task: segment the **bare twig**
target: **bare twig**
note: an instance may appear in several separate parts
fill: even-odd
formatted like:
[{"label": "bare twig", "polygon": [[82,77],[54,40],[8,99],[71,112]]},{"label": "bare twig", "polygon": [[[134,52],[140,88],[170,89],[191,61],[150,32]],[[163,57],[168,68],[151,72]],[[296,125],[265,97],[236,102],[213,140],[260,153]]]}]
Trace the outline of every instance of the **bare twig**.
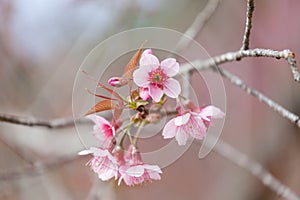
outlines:
[{"label": "bare twig", "polygon": [[[193,40],[202,29],[207,22],[215,11],[219,3],[219,0],[209,0],[204,9],[198,14],[190,27],[185,31],[184,35],[185,37],[180,38],[179,42],[177,44],[176,48],[176,52],[179,52],[186,48],[191,40],[192,38]],[[188,37],[190,38],[185,38]]]},{"label": "bare twig", "polygon": [[[27,126],[37,126],[44,127],[52,129],[69,127],[74,126],[75,122],[75,119],[71,118],[65,118],[50,120],[43,120],[35,118],[29,117],[24,117],[8,114],[0,113],[0,121],[9,123],[22,125]],[[86,123],[89,121],[82,119],[78,120],[77,119],[76,123]]]},{"label": "bare twig", "polygon": [[285,198],[289,200],[300,200],[300,198],[287,186],[282,183],[269,172],[259,163],[236,149],[228,144],[219,139],[217,144],[214,146],[213,151],[214,151],[225,158],[243,169],[244,169],[250,173],[263,183],[265,186],[269,188],[278,195]]},{"label": "bare twig", "polygon": [[246,85],[240,78],[225,70],[217,67],[217,71],[225,78],[227,79],[233,84],[239,87],[245,91],[247,93],[255,97],[261,102],[267,105],[275,111],[279,113],[282,117],[286,118],[297,125],[299,127],[300,127],[299,116],[291,112],[282,106],[263,94],[255,89],[252,88]]},{"label": "bare twig", "polygon": [[251,30],[252,26],[252,18],[255,6],[254,5],[254,0],[248,0],[247,3],[247,11],[245,31],[243,39],[243,41],[242,45],[241,50],[245,50],[249,49],[250,35]]},{"label": "bare twig", "polygon": [[184,74],[187,71],[192,71],[196,69],[200,70],[204,70],[213,69],[218,72],[232,83],[238,86],[248,93],[248,94],[252,95],[257,98],[263,103],[264,103],[277,112],[283,117],[289,119],[293,123],[300,127],[300,120],[299,116],[291,112],[282,106],[263,94],[254,89],[249,87],[238,77],[225,70],[218,68],[217,65],[225,63],[234,61],[238,61],[246,57],[272,57],[278,59],[283,58],[287,60],[294,76],[295,81],[299,82],[300,73],[296,65],[295,57],[294,53],[289,50],[277,51],[272,50],[268,49],[252,49],[248,50],[242,50],[234,52],[230,52],[217,56],[211,58],[203,61],[198,60],[186,65],[182,65],[180,73]]},{"label": "bare twig", "polygon": [[296,65],[295,57],[294,53],[287,49],[280,51],[273,50],[269,49],[255,48],[257,49],[241,50],[233,52],[229,52],[216,56],[213,57],[206,60],[197,60],[193,62],[182,65],[180,71],[181,73],[185,73],[187,71],[191,71],[195,69],[203,70],[208,69],[217,65],[229,62],[238,61],[239,61],[244,58],[249,57],[270,57],[278,59],[283,58],[287,60],[293,74],[294,79],[296,82],[300,82],[300,73]]},{"label": "bare twig", "polygon": [[68,156],[60,158],[56,158],[51,160],[47,160],[42,162],[36,162],[35,165],[22,168],[23,169],[10,171],[0,174],[0,181],[8,181],[17,179],[25,177],[39,175],[45,173],[46,171],[54,169],[61,166],[69,163],[76,160],[76,159],[83,158],[76,155],[70,155],[72,156]]}]

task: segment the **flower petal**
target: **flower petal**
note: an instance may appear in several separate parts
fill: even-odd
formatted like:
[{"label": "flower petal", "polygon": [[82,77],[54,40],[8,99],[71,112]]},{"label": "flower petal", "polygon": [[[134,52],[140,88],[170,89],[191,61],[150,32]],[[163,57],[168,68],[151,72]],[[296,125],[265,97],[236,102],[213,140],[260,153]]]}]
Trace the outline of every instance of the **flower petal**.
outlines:
[{"label": "flower petal", "polygon": [[165,126],[163,130],[162,134],[164,138],[165,139],[172,138],[176,135],[177,129],[177,128],[174,122],[175,121],[175,117],[174,119],[171,119]]},{"label": "flower petal", "polygon": [[175,118],[174,123],[176,126],[181,126],[185,124],[189,121],[191,115],[190,113],[186,113],[186,114],[179,116]]},{"label": "flower petal", "polygon": [[189,137],[189,132],[183,129],[187,129],[186,128],[185,126],[187,125],[182,125],[185,127],[180,127],[176,134],[175,138],[177,141],[179,145],[185,145]]},{"label": "flower petal", "polygon": [[[206,120],[210,118],[207,117],[211,117],[215,119],[219,118],[223,118],[225,116],[224,112],[223,112],[218,108],[214,106],[207,106],[201,110],[200,113],[201,117],[205,118]],[[208,121],[210,121],[209,119]]]},{"label": "flower petal", "polygon": [[177,98],[178,96],[181,92],[181,87],[178,81],[172,78],[168,78],[170,79],[167,79],[164,86],[163,91],[166,95],[172,98]]},{"label": "flower petal", "polygon": [[179,63],[175,61],[177,60],[173,58],[168,58],[164,60],[163,60],[160,65],[161,67],[164,71],[168,77],[172,77],[176,75],[179,71]]},{"label": "flower petal", "polygon": [[141,87],[147,87],[149,84],[149,79],[148,81],[149,74],[148,76],[148,71],[145,66],[145,69],[144,67],[140,67],[140,68],[134,71],[133,74],[133,80],[135,84]]},{"label": "flower petal", "polygon": [[200,117],[192,115],[191,118],[189,125],[190,129],[190,135],[195,138],[201,140],[205,137],[207,132],[206,133],[207,129],[204,123]]},{"label": "flower petal", "polygon": [[163,90],[160,88],[153,85],[150,85],[149,90],[149,94],[155,102],[159,102],[163,95]]},{"label": "flower petal", "polygon": [[103,124],[106,124],[111,126],[110,122],[108,121],[104,118],[100,116],[93,114],[95,115],[91,115],[87,116],[87,118],[92,120],[95,124],[99,126]]},{"label": "flower petal", "polygon": [[126,171],[126,173],[130,176],[139,177],[143,175],[144,174],[144,170],[145,170],[143,166],[141,165],[136,165],[138,166],[129,167]]},{"label": "flower petal", "polygon": [[153,54],[152,49],[147,49],[145,50],[144,50],[141,56],[142,57],[148,54]]},{"label": "flower petal", "polygon": [[78,155],[87,155],[92,153],[94,153],[89,150],[83,150],[79,152],[78,151]]},{"label": "flower petal", "polygon": [[157,57],[151,54],[143,54],[140,59],[140,62],[139,63],[142,68],[148,66],[153,66],[151,67],[155,66],[156,69],[159,65],[159,61]]}]

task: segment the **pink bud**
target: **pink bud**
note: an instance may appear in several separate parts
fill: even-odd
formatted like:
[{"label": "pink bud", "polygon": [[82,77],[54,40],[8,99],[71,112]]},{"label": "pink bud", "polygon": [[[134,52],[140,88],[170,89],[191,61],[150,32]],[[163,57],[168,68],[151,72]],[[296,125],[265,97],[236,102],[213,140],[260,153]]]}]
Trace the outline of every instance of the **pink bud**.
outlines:
[{"label": "pink bud", "polygon": [[143,56],[147,54],[153,54],[152,49],[148,49],[144,50],[144,52],[142,53],[142,57]]},{"label": "pink bud", "polygon": [[120,87],[126,85],[128,83],[127,79],[126,79],[122,77],[113,77],[108,80],[108,84],[114,87]]},{"label": "pink bud", "polygon": [[139,95],[142,99],[146,101],[149,100],[150,96],[148,88],[139,88]]}]

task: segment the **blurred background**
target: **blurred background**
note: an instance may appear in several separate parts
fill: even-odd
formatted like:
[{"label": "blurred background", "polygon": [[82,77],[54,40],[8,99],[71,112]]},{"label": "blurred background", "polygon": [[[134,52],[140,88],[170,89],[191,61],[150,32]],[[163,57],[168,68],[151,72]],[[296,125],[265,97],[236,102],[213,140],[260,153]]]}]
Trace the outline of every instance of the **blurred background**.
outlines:
[{"label": "blurred background", "polygon": [[[72,89],[76,73],[85,56],[100,42],[112,35],[131,28],[151,26],[168,28],[183,32],[190,26],[196,16],[204,7],[207,1],[193,0],[107,0],[0,0],[0,112],[47,119],[72,117]],[[195,142],[183,156],[173,164],[163,170],[162,180],[136,187],[116,187],[110,183],[102,183],[85,165],[89,157],[77,158],[39,174],[29,174],[0,181],[0,199],[18,200],[53,199],[97,199],[92,196],[96,194],[103,199],[168,199],[172,200],[189,199],[207,199],[211,200],[226,199],[241,199],[254,200],[281,199],[250,174],[214,152],[204,159],[198,160],[199,143]],[[300,130],[256,99],[224,80],[227,96],[227,104],[226,121],[221,138],[236,148],[258,161],[284,183],[300,195]],[[32,128],[4,123],[0,123],[0,175],[61,157],[74,155],[83,148],[78,138],[74,127],[63,129]],[[297,61],[300,54],[300,24],[299,1],[262,0],[256,1],[250,47],[272,48],[276,50],[289,49],[295,52]],[[221,66],[239,76],[248,84],[262,92],[293,112],[300,114],[300,86],[293,81],[291,72],[285,60],[279,60],[264,58],[245,58],[241,62],[229,63]],[[240,49],[245,23],[246,1],[232,0],[223,0],[196,40],[213,56],[226,52]]]}]

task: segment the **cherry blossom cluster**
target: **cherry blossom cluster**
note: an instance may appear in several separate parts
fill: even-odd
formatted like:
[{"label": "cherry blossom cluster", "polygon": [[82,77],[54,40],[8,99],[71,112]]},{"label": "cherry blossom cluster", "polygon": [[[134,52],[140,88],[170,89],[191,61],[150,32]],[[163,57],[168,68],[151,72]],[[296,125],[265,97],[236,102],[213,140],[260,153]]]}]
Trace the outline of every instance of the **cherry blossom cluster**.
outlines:
[{"label": "cherry blossom cluster", "polygon": [[[94,122],[93,133],[98,142],[99,146],[78,152],[82,155],[92,154],[91,160],[87,163],[98,176],[100,180],[106,181],[112,179],[118,180],[118,186],[123,181],[127,186],[132,186],[155,180],[160,180],[162,171],[158,165],[145,164],[142,159],[137,144],[138,138],[142,131],[143,127],[158,122],[162,116],[161,109],[166,103],[168,98],[175,99],[177,103],[176,110],[170,113],[175,113],[175,117],[168,121],[164,127],[162,133],[164,139],[176,138],[178,145],[185,145],[190,137],[200,140],[204,139],[208,128],[214,119],[223,118],[224,114],[220,109],[212,105],[200,107],[198,107],[190,100],[180,95],[181,91],[180,83],[174,78],[179,72],[179,63],[173,58],[167,58],[160,62],[151,49],[146,49],[143,53],[141,48],[133,57],[127,66],[123,77],[113,77],[108,80],[108,84],[113,87],[129,86],[130,93],[127,97],[123,97],[114,90],[99,83],[99,87],[103,88],[112,94],[112,97],[106,97],[102,95],[94,95],[105,99],[94,106],[92,110],[87,113],[87,117]],[[114,111],[113,120],[109,121],[95,113],[110,109]],[[127,120],[122,120],[120,116],[124,109],[130,109],[136,112]],[[131,133],[132,127],[138,127],[134,138]],[[127,137],[129,141],[129,145],[125,148],[124,141]],[[150,108],[155,110],[150,113]]]}]

